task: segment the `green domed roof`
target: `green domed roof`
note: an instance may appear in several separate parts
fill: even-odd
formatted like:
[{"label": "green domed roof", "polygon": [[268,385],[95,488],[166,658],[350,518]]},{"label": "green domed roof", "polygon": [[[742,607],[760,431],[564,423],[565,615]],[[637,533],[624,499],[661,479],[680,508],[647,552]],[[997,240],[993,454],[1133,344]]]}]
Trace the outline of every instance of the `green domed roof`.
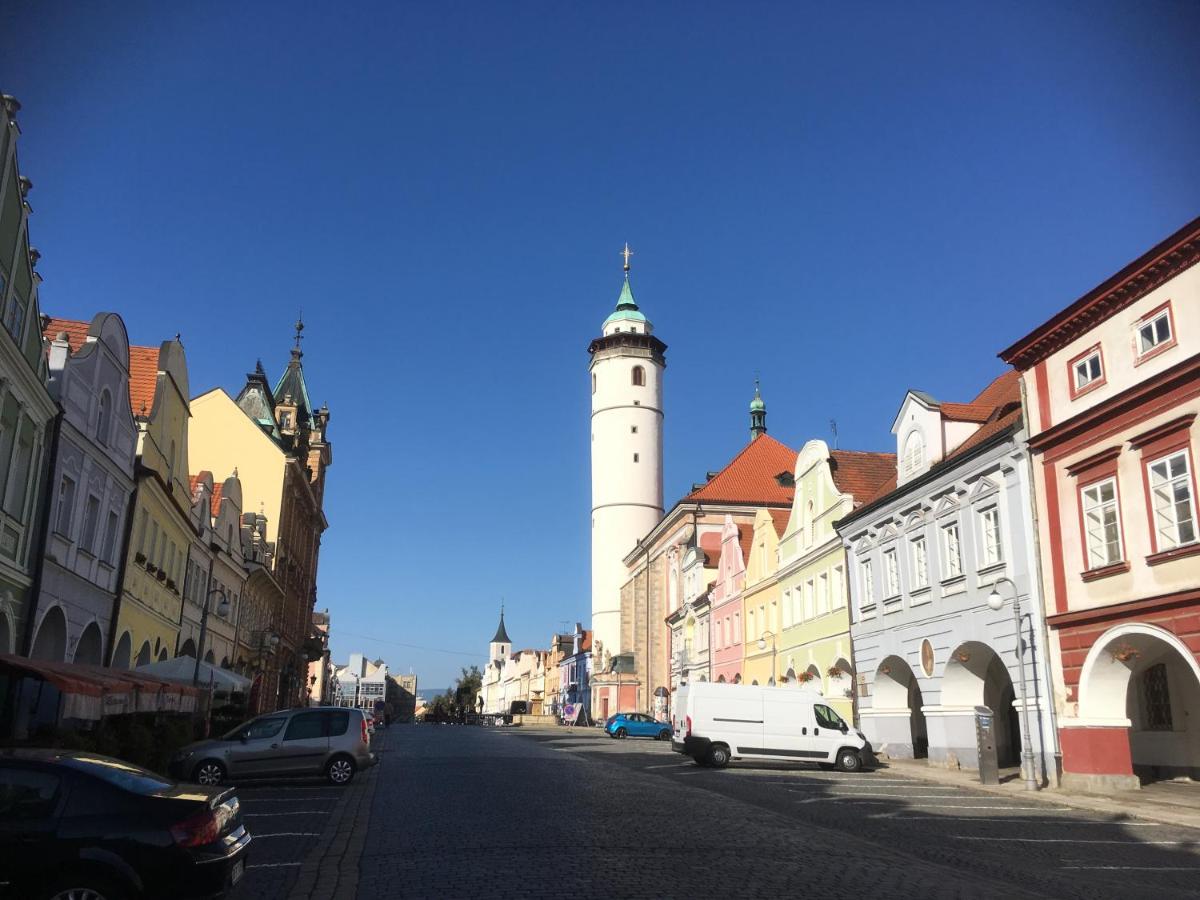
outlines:
[{"label": "green domed roof", "polygon": [[647,322],[646,317],[639,309],[634,299],[629,280],[628,273],[626,273],[615,311],[607,317],[604,323],[605,327],[612,322],[627,320],[642,322]]},{"label": "green domed roof", "polygon": [[750,411],[758,411],[765,410],[765,404],[760,393],[758,381],[756,380],[755,394],[750,404]]}]

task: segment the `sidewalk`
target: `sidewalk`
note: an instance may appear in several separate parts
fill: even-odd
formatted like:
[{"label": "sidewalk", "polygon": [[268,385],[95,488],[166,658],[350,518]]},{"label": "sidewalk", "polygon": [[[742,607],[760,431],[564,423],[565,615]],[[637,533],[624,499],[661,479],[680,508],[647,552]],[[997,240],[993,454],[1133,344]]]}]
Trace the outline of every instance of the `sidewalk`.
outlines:
[{"label": "sidewalk", "polygon": [[1005,770],[1000,776],[1009,778],[999,785],[981,785],[975,772],[932,767],[922,761],[906,760],[889,760],[881,765],[886,769],[932,782],[971,788],[1008,797],[1076,808],[1109,816],[1151,820],[1162,823],[1195,828],[1200,828],[1200,782],[1163,782],[1151,784],[1139,791],[1121,791],[1106,795],[1087,794],[1056,789],[1045,789],[1035,792],[1027,790],[1015,770]]}]

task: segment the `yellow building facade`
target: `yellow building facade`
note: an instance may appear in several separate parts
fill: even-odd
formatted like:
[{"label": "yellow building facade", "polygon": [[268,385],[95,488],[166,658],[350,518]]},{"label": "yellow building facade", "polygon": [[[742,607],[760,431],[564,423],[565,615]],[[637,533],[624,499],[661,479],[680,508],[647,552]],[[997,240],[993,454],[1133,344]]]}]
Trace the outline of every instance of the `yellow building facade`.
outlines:
[{"label": "yellow building facade", "polygon": [[130,347],[130,403],[139,428],[134,511],[110,658],[113,667],[128,668],[176,656],[189,545],[193,539],[188,469],[188,374],[183,346],[177,339],[165,342],[158,348]]},{"label": "yellow building facade", "polygon": [[895,454],[832,450],[822,440],[811,440],[799,452],[795,472],[795,499],[779,550],[778,589],[780,593],[781,636],[778,651],[779,678],[822,692],[831,707],[848,721],[854,721],[854,670],[849,625],[847,570],[844,549],[833,524],[882,487],[895,473]]},{"label": "yellow building facade", "polygon": [[780,531],[784,529],[789,518],[788,511],[760,508],[755,517],[746,573],[746,582],[742,597],[742,621],[745,627],[744,644],[743,683],[764,685],[777,683],[780,679],[775,669],[781,637],[780,585],[778,579],[778,551]]}]

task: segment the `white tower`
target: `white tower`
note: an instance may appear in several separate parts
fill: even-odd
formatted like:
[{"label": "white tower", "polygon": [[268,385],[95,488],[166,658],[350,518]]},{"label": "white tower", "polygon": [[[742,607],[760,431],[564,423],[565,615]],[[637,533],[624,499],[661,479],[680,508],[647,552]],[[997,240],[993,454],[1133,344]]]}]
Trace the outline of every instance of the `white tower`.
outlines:
[{"label": "white tower", "polygon": [[612,656],[633,649],[621,647],[620,587],[628,576],[623,559],[660,520],[663,514],[662,385],[666,345],[652,334],[652,326],[635,303],[629,283],[629,248],[625,245],[624,281],[615,311],[603,322],[602,335],[589,345],[592,406],[591,429],[592,493],[592,625],[594,636]]}]

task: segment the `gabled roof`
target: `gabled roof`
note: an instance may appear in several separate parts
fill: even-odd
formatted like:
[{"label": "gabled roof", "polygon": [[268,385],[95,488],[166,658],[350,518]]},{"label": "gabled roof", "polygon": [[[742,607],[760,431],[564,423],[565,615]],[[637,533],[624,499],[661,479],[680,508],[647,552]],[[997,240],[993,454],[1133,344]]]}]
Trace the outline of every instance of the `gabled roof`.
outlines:
[{"label": "gabled roof", "polygon": [[896,473],[896,457],[894,453],[887,453],[841,450],[830,450],[830,466],[832,477],[839,491],[853,495],[856,506],[876,493],[890,478],[894,478]]},{"label": "gabled roof", "polygon": [[791,512],[790,509],[772,509],[768,511],[772,519],[777,536],[781,539],[784,535],[789,521]]},{"label": "gabled roof", "polygon": [[212,491],[210,508],[212,517],[215,518],[218,516],[222,496],[223,486],[223,482],[214,481],[213,492]]},{"label": "gabled roof", "polygon": [[[979,428],[942,460],[930,467],[929,473],[941,471],[993,437],[1014,427],[1019,427],[1022,415],[1019,373],[1011,368],[989,383],[971,403],[958,405],[973,407],[987,407],[988,413]],[[898,479],[893,457],[891,476],[872,494],[864,498],[862,505],[872,505],[897,489]]]},{"label": "gabled roof", "polygon": [[785,470],[794,470],[798,453],[767,434],[763,434],[750,442],[734,459],[705,484],[685,497],[685,501],[719,503],[755,506],[790,506],[794,497],[794,487],[781,486],[775,479],[775,474]]},{"label": "gabled roof", "polygon": [[146,417],[152,414],[159,370],[159,348],[135,346],[130,346],[130,401],[131,409],[135,417]]}]

